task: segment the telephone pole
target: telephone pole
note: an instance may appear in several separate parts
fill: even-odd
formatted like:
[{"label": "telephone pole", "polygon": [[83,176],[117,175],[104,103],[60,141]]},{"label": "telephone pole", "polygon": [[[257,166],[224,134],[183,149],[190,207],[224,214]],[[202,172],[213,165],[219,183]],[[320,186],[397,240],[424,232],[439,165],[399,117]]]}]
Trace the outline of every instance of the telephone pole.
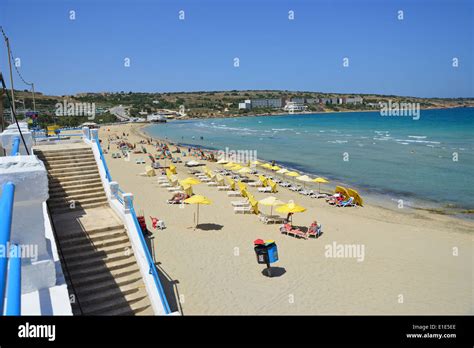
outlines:
[{"label": "telephone pole", "polygon": [[31,83],[32,88],[33,104],[33,111],[36,112],[35,96],[35,94],[34,83]]},{"label": "telephone pole", "polygon": [[9,66],[10,78],[11,86],[12,102],[12,106],[13,112],[11,116],[12,118],[12,124],[14,121],[14,115],[16,112],[15,102],[14,89],[13,76],[12,71],[12,67],[11,54],[9,41],[8,37],[5,37],[5,39],[7,47],[8,58]]}]

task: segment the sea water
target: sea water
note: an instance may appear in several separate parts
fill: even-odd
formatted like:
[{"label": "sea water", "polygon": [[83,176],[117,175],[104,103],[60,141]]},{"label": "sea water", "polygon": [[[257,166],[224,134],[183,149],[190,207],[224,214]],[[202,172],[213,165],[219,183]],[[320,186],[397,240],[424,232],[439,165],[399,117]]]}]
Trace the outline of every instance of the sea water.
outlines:
[{"label": "sea water", "polygon": [[390,206],[398,207],[402,205],[414,207],[434,208],[454,212],[474,209],[474,189],[473,184],[474,162],[474,108],[453,108],[455,109],[422,110],[418,119],[410,117],[385,117],[377,112],[356,112],[266,116],[174,121],[149,126],[145,130],[148,134],[183,144],[223,150],[227,147],[232,150],[256,150],[259,159],[270,161],[275,160],[278,165],[316,176],[322,176],[331,180],[333,185],[340,183],[354,188],[367,197],[380,198]]}]

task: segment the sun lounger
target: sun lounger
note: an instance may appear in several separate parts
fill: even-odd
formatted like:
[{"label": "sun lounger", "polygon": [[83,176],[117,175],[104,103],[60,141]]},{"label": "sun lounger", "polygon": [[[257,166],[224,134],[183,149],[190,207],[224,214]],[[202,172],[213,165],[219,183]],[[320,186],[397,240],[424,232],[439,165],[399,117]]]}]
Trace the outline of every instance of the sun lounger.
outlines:
[{"label": "sun lounger", "polygon": [[310,237],[319,238],[319,237],[322,233],[322,225],[320,224],[315,224],[313,223],[308,229],[307,235],[308,239]]},{"label": "sun lounger", "polygon": [[282,182],[281,181],[280,186],[285,187],[290,187],[292,184],[288,182]]},{"label": "sun lounger", "polygon": [[238,207],[235,207],[234,209],[234,213],[240,213],[244,214],[251,213],[253,212],[253,208],[250,206],[242,206]]},{"label": "sun lounger", "polygon": [[251,182],[248,182],[248,185],[252,187],[260,187],[262,186],[262,182],[260,181],[255,181]]},{"label": "sun lounger", "polygon": [[276,215],[272,215],[261,213],[260,212],[259,218],[262,222],[266,224],[273,223],[285,223],[287,222],[286,218]]},{"label": "sun lounger", "polygon": [[248,201],[244,201],[244,200],[242,201],[233,201],[232,200],[231,205],[235,207],[250,206],[250,203]]},{"label": "sun lounger", "polygon": [[308,190],[304,189],[298,192],[301,194],[306,195],[308,196],[314,193],[312,190]]},{"label": "sun lounger", "polygon": [[227,193],[228,197],[240,197],[242,196],[240,192],[238,191],[228,191]]},{"label": "sun lounger", "polygon": [[324,193],[314,193],[309,196],[312,198],[324,198],[328,197],[328,194]]},{"label": "sun lounger", "polygon": [[170,192],[177,192],[182,191],[182,188],[178,186],[179,187],[169,187],[166,189]]},{"label": "sun lounger", "polygon": [[298,185],[293,185],[288,188],[291,190],[297,192],[302,190],[302,187]]},{"label": "sun lounger", "polygon": [[272,191],[271,187],[267,186],[268,187],[260,187],[259,186],[258,191],[264,193],[268,193],[272,192]]},{"label": "sun lounger", "polygon": [[280,226],[280,232],[283,234],[292,235],[296,237],[301,238],[307,239],[307,233],[304,232],[298,229],[295,229],[288,223],[285,224]]},{"label": "sun lounger", "polygon": [[218,183],[214,181],[210,181],[206,183],[208,184],[206,185],[216,187],[218,186]]},{"label": "sun lounger", "polygon": [[223,186],[219,186],[217,187],[219,191],[227,191],[231,190],[231,187],[229,185],[225,185]]},{"label": "sun lounger", "polygon": [[353,204],[354,198],[352,197],[348,197],[350,198],[344,201],[338,202],[336,204],[337,207],[344,207],[351,206],[355,206],[354,202]]}]

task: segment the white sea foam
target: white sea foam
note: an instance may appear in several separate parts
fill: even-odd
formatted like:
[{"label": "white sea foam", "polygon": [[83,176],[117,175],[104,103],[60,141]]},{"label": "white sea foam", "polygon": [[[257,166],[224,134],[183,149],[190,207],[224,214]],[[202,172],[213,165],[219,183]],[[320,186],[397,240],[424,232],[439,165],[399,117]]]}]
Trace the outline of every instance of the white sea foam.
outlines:
[{"label": "white sea foam", "polygon": [[428,137],[426,136],[418,136],[408,135],[408,138],[421,139],[425,139]]}]

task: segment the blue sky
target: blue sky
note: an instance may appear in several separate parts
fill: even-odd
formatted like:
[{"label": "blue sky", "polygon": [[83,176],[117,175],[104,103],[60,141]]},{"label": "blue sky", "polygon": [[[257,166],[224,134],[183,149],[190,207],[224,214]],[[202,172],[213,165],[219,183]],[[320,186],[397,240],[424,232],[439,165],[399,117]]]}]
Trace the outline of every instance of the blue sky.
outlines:
[{"label": "blue sky", "polygon": [[[371,93],[434,97],[474,97],[473,76],[474,1],[461,0],[233,0],[0,0],[0,23],[10,38],[14,55],[21,58],[21,71],[26,79],[34,81],[37,90],[52,94],[70,94],[87,91],[142,91],[149,92],[251,89],[280,89],[348,93]],[[6,74],[6,48],[0,43],[0,69]],[[452,57],[459,58],[459,67],[452,68]],[[179,10],[185,10],[185,20],[178,20]],[[404,20],[397,20],[398,10],[404,10]],[[349,57],[349,67],[343,68],[343,57]],[[69,20],[70,10],[76,11],[76,20]],[[238,56],[241,66],[235,69],[233,61]],[[16,78],[16,88],[27,88]],[[290,21],[287,14],[294,10],[295,19]],[[130,67],[124,67],[124,58],[130,58]]]}]

